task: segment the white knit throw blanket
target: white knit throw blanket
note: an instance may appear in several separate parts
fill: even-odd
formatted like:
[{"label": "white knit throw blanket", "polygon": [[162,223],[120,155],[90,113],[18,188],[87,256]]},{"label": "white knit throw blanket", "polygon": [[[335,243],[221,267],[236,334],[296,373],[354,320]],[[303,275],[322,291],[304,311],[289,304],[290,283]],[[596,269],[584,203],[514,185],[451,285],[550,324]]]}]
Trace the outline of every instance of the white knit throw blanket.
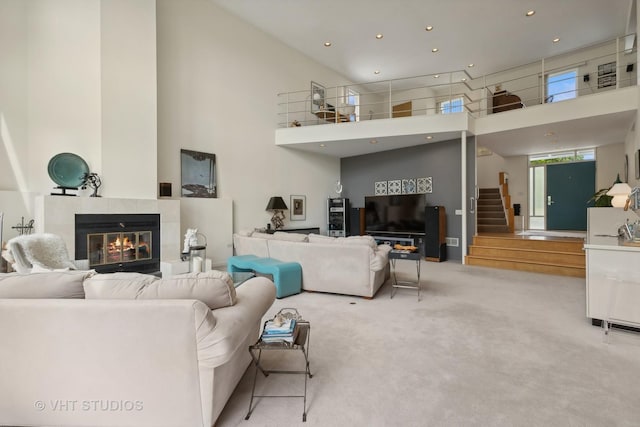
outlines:
[{"label": "white knit throw blanket", "polygon": [[18,273],[29,273],[34,266],[41,267],[45,269],[75,269],[75,265],[69,258],[65,242],[60,236],[48,233],[37,233],[35,234],[19,236],[11,239],[7,242],[7,248],[16,263],[12,266]]}]

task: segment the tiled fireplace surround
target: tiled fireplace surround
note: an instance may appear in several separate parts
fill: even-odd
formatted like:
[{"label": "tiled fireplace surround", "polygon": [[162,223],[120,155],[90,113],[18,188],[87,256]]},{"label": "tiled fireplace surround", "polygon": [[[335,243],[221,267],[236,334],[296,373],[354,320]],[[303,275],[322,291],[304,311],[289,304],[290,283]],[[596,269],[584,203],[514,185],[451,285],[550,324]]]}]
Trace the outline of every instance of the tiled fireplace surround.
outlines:
[{"label": "tiled fireplace surround", "polygon": [[180,219],[180,200],[131,199],[55,196],[36,196],[35,205],[35,231],[57,234],[64,238],[68,252],[72,258],[75,253],[75,214],[160,214],[160,224],[161,247],[160,253],[161,261],[166,261],[179,259],[181,244]]}]

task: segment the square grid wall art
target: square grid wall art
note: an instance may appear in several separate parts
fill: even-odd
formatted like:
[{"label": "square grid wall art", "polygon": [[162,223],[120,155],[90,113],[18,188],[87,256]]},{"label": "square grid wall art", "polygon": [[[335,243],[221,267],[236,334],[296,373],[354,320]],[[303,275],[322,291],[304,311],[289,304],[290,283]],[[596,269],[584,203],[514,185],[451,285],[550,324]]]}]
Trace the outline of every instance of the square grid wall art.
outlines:
[{"label": "square grid wall art", "polygon": [[400,194],[401,194],[402,186],[402,181],[400,180],[389,180],[388,183],[387,194],[391,195]]},{"label": "square grid wall art", "polygon": [[402,194],[415,194],[416,192],[416,179],[412,178],[410,179],[403,179],[402,182]]},{"label": "square grid wall art", "polygon": [[380,182],[375,182],[375,195],[386,195],[387,193],[387,181],[378,181]]},{"label": "square grid wall art", "polygon": [[433,189],[432,182],[432,177],[424,177],[422,178],[417,178],[417,193],[432,193]]}]

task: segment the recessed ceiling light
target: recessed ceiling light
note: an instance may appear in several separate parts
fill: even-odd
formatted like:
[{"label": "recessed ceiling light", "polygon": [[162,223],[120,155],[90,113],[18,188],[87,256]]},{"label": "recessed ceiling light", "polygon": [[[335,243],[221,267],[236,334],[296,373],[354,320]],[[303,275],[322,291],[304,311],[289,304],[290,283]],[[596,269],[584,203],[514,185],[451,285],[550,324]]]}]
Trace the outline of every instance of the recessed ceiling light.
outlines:
[{"label": "recessed ceiling light", "polygon": [[325,47],[329,47],[333,44],[330,42],[325,42],[324,45]]},{"label": "recessed ceiling light", "polygon": [[462,79],[461,77],[461,81],[463,82],[466,82],[467,79],[463,77]]},{"label": "recessed ceiling light", "polygon": [[381,39],[383,38],[383,34],[379,34],[381,33],[375,35],[376,39]]},{"label": "recessed ceiling light", "polygon": [[370,141],[369,140],[370,144],[377,144],[378,142],[378,141],[374,139]]},{"label": "recessed ceiling light", "polygon": [[555,133],[551,131],[547,132],[543,135],[547,137],[555,135]]},{"label": "recessed ceiling light", "polygon": [[529,17],[530,17],[536,14],[535,10],[530,10],[526,12],[526,16]]},{"label": "recessed ceiling light", "polygon": [[375,74],[380,74],[380,71],[379,70],[375,70],[374,73]]},{"label": "recessed ceiling light", "polygon": [[428,136],[426,136],[427,141],[428,140],[430,140],[434,137],[430,135]]},{"label": "recessed ceiling light", "polygon": [[436,78],[439,78],[439,75],[437,74],[432,77]]},{"label": "recessed ceiling light", "polygon": [[469,69],[470,68],[474,67],[475,64],[473,63],[469,63],[471,64],[468,64]]},{"label": "recessed ceiling light", "polygon": [[438,52],[440,50],[437,48],[432,48],[431,52],[432,51],[434,53]]},{"label": "recessed ceiling light", "polygon": [[558,43],[560,40],[560,38],[556,38],[558,37],[554,38],[553,41],[552,39],[553,43]]},{"label": "recessed ceiling light", "polygon": [[433,26],[429,26],[431,25],[427,26],[426,26],[425,30],[427,31],[431,31],[433,30]]},{"label": "recessed ceiling light", "polygon": [[321,147],[325,147],[325,144],[321,143],[320,146]]}]

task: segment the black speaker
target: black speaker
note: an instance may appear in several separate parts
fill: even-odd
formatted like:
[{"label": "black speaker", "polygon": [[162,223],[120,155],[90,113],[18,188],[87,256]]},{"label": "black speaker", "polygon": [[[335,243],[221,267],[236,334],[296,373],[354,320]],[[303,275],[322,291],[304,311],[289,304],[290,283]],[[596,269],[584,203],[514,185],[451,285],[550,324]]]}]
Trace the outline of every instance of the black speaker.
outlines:
[{"label": "black speaker", "polygon": [[442,206],[427,206],[425,209],[425,231],[424,254],[426,259],[430,261],[438,261],[436,262],[446,261],[446,217],[445,208]]},{"label": "black speaker", "polygon": [[632,62],[631,64],[627,64],[626,69],[627,72],[632,72],[634,68],[634,64]]},{"label": "black speaker", "polygon": [[583,81],[585,82],[589,82],[590,78],[589,74],[585,74],[583,77]]},{"label": "black speaker", "polygon": [[350,224],[349,235],[353,236],[360,235],[364,235],[365,221],[364,214],[366,209],[362,208],[350,208]]},{"label": "black speaker", "polygon": [[516,216],[520,216],[521,212],[521,204],[514,204],[513,207],[514,211],[514,215]]}]

